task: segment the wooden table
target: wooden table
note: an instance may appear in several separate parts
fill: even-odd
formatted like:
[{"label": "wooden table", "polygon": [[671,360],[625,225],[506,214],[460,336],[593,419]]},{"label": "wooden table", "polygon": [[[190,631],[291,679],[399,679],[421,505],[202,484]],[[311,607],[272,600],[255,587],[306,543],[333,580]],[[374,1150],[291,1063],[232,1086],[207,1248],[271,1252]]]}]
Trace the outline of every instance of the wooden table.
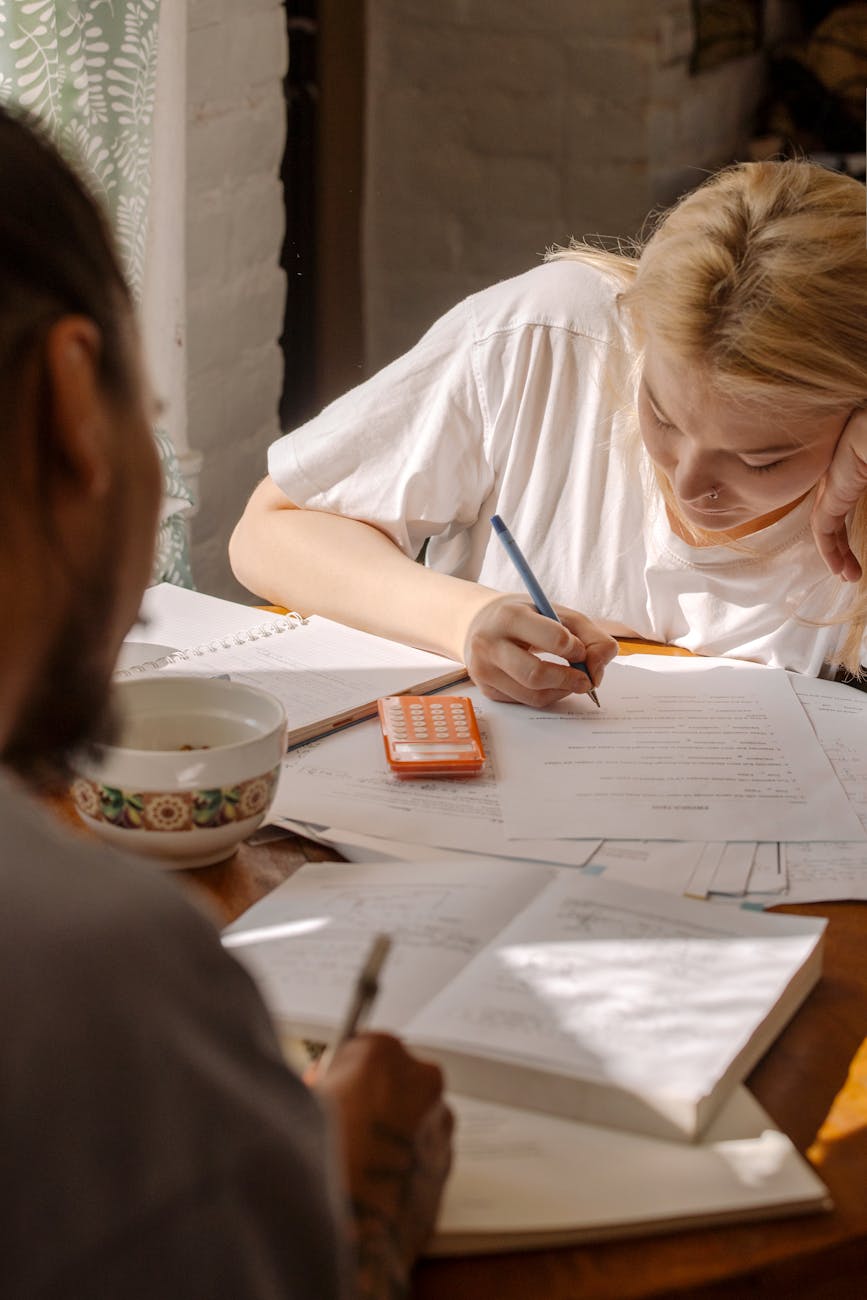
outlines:
[{"label": "wooden table", "polygon": [[[414,1300],[633,1300],[666,1297],[742,1300],[760,1296],[775,1300],[858,1300],[867,1293],[867,904],[837,903],[775,909],[829,917],[823,978],[794,1019],[748,1078],[747,1085],[779,1126],[811,1161],[831,1192],[836,1208],[828,1214],[538,1252],[421,1262],[416,1270]],[[179,875],[215,906],[223,924],[232,920],[304,862],[338,856],[314,844],[292,837],[253,848],[245,844],[231,862]],[[668,650],[639,643],[621,643],[622,652]]]}]

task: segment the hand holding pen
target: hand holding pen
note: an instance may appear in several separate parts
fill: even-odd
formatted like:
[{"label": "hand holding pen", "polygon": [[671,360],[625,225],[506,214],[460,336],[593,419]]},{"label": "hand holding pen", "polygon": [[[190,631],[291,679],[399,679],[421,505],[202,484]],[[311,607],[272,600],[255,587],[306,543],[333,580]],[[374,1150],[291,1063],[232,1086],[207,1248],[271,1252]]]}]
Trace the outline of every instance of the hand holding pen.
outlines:
[{"label": "hand holding pen", "polygon": [[[605,667],[617,653],[617,642],[579,612],[562,608],[556,612],[537,583],[532,595],[541,594],[544,603],[535,607],[519,597],[488,592],[486,602],[476,611],[465,636],[464,661],[473,680],[489,698],[522,703],[534,708],[546,708],[572,693],[587,693],[590,686],[599,682]],[[558,656],[557,661],[538,657],[543,653]]]},{"label": "hand holding pen", "polygon": [[[559,623],[561,621],[530,567],[518,545],[499,515],[494,514],[491,518],[492,527],[528,591],[538,613]],[[597,707],[601,707],[586,663],[583,659],[571,662],[570,666],[584,673],[592,683],[588,694]]]},{"label": "hand holding pen", "polygon": [[444,1078],[438,1066],[414,1057],[397,1038],[385,1033],[360,1033],[377,993],[380,970],[391,946],[387,935],[375,937],[354,988],[343,1024],[328,1060],[322,1060],[312,1081],[316,1092],[326,1101],[337,1128],[337,1145],[353,1221],[352,1230],[356,1245],[356,1288],[359,1294],[404,1293],[415,1258],[432,1232],[451,1162],[453,1117],[444,1099]]}]

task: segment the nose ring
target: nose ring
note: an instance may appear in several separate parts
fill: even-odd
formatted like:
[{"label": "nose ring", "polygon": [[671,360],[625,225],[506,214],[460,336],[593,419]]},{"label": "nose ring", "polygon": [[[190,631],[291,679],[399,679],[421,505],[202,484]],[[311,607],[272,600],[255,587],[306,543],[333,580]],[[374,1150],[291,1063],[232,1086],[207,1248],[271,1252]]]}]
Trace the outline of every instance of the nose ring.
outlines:
[{"label": "nose ring", "polygon": [[708,498],[712,501],[718,500],[719,496],[719,492],[717,488],[712,488],[707,494]]}]

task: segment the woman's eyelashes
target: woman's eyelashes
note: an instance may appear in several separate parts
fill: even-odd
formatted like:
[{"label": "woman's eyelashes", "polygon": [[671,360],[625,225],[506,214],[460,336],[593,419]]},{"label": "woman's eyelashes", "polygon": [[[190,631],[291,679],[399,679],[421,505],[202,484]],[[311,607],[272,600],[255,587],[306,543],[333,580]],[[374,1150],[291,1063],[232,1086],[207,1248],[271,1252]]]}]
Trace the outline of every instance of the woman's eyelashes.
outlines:
[{"label": "woman's eyelashes", "polygon": [[754,465],[747,462],[740,462],[748,470],[759,473],[770,471],[784,464],[786,462],[782,459],[760,465]]}]

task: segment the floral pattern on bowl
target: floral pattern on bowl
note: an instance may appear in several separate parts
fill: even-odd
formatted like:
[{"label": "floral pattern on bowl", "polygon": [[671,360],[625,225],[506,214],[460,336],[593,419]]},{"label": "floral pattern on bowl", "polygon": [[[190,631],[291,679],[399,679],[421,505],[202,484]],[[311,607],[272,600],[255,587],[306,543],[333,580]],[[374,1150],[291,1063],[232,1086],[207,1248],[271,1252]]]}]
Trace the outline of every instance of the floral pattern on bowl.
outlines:
[{"label": "floral pattern on bowl", "polygon": [[77,810],[84,818],[107,822],[121,829],[170,832],[179,832],[215,828],[257,816],[270,804],[281,771],[279,765],[270,772],[229,787],[187,791],[140,793],[127,791],[83,778],[75,779],[70,790]]}]

